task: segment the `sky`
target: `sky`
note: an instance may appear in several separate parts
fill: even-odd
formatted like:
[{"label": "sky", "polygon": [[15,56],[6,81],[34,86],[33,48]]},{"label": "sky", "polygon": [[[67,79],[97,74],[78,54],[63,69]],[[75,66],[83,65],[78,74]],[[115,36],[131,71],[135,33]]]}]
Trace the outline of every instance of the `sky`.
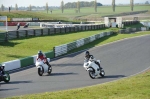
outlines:
[{"label": "sky", "polygon": [[[10,7],[9,6],[15,7],[15,3],[16,4],[19,6],[23,6],[28,7],[30,4],[34,6],[45,6],[48,1],[48,5],[51,6],[60,6],[60,3],[62,0],[0,0],[0,7],[2,4],[6,7]],[[103,4],[104,5],[110,5],[112,2],[112,0],[97,0],[97,2],[99,2]],[[130,2],[130,0],[116,0],[116,4],[129,4]],[[95,0],[63,0],[64,2],[65,3],[70,2],[85,1],[89,1],[87,2],[93,1]],[[134,0],[134,3],[146,3],[144,2],[149,1],[150,4],[150,0]]]}]

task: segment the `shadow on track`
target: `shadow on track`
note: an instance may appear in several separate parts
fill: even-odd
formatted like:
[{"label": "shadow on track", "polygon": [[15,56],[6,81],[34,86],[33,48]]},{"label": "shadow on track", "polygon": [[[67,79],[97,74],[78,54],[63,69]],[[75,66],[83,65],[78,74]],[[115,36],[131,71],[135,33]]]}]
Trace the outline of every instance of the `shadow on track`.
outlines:
[{"label": "shadow on track", "polygon": [[77,73],[53,73],[50,75],[46,75],[49,76],[58,76],[71,75],[77,75]]},{"label": "shadow on track", "polygon": [[102,79],[109,78],[122,78],[127,76],[124,75],[107,75],[103,77],[97,77]]},{"label": "shadow on track", "polygon": [[32,83],[32,81],[11,81],[8,83],[4,83],[4,82],[0,84],[14,84],[27,83]]},{"label": "shadow on track", "polygon": [[0,89],[0,91],[4,91],[13,90],[20,89],[18,88],[12,88],[10,89]]}]

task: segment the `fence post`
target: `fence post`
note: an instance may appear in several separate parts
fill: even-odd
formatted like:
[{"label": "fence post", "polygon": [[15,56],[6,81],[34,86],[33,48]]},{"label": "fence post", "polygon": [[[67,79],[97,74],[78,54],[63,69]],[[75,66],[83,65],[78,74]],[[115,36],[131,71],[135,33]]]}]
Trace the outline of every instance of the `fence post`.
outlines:
[{"label": "fence post", "polygon": [[16,31],[17,38],[19,38],[19,33],[20,32]]},{"label": "fence post", "polygon": [[65,34],[66,32],[66,26],[65,28]]},{"label": "fence post", "polygon": [[43,37],[43,29],[41,29],[41,34]]},{"label": "fence post", "polygon": [[8,32],[6,32],[5,35],[5,42],[8,42]]},{"label": "fence post", "polygon": [[28,32],[29,31],[25,30],[26,34],[26,37],[28,37]]},{"label": "fence post", "polygon": [[54,28],[54,34],[56,34],[56,28]]},{"label": "fence post", "polygon": [[74,28],[74,33],[75,31],[75,26]]},{"label": "fence post", "polygon": [[60,27],[60,33],[62,33],[62,29]]},{"label": "fence post", "polygon": [[34,36],[36,36],[35,30],[33,30]]},{"label": "fence post", "polygon": [[55,47],[53,47],[54,57],[55,59]]},{"label": "fence post", "polygon": [[48,35],[50,35],[50,29],[48,27]]}]

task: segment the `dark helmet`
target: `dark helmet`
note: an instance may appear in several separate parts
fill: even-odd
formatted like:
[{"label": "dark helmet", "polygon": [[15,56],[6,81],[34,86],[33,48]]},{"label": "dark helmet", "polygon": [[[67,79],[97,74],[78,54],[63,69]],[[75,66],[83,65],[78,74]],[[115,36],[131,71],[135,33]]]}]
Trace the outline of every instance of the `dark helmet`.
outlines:
[{"label": "dark helmet", "polygon": [[85,56],[89,56],[90,55],[89,51],[86,51],[85,54]]},{"label": "dark helmet", "polygon": [[38,56],[44,55],[43,54],[41,50],[39,51],[38,52]]}]

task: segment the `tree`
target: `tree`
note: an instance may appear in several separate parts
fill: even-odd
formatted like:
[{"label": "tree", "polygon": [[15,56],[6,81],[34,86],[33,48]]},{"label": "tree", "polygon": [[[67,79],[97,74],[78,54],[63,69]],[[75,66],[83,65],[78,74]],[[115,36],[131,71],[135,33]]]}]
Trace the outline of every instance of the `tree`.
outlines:
[{"label": "tree", "polygon": [[80,2],[78,0],[77,4],[77,8],[79,13],[80,13]]},{"label": "tree", "polygon": [[33,10],[32,9],[31,3],[29,6],[29,11]]},{"label": "tree", "polygon": [[134,0],[130,0],[131,11],[133,11],[134,4]]},{"label": "tree", "polygon": [[62,14],[64,11],[64,4],[63,0],[62,0],[61,5]]},{"label": "tree", "polygon": [[[94,0],[90,2],[84,1],[80,1],[80,7],[93,7],[94,5],[95,0]],[[64,8],[77,8],[77,2],[69,2],[64,4]],[[102,4],[98,2],[97,1],[97,6],[102,6]]]},{"label": "tree", "polygon": [[115,0],[112,0],[112,9],[114,13],[115,11]]},{"label": "tree", "polygon": [[2,3],[1,7],[1,11],[4,11],[4,7]]},{"label": "tree", "polygon": [[94,4],[95,12],[97,12],[97,0],[95,0]]},{"label": "tree", "polygon": [[147,2],[146,0],[145,4],[149,4],[148,0]]},{"label": "tree", "polygon": [[46,3],[46,10],[48,14],[48,9],[49,11],[48,7],[48,3]]},{"label": "tree", "polygon": [[16,3],[15,8],[16,12],[18,9],[18,5]]}]

